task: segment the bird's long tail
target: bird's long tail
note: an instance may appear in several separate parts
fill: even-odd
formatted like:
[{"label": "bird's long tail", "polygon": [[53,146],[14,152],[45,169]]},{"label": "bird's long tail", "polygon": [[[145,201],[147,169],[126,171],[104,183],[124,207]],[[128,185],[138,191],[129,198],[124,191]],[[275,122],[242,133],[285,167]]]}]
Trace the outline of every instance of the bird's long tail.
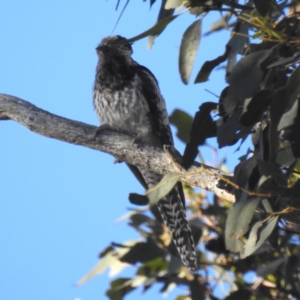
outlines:
[{"label": "bird's long tail", "polygon": [[194,239],[193,238],[190,227],[186,218],[185,210],[178,192],[175,187],[167,196],[158,201],[157,205],[161,215],[164,221],[171,233],[174,242],[181,258],[184,264],[194,273],[196,272],[197,268],[197,263],[195,247]]},{"label": "bird's long tail", "polygon": [[[197,269],[197,263],[194,239],[193,238],[190,227],[187,220],[184,205],[184,195],[178,183],[171,191],[168,195],[164,197],[157,202],[158,209],[161,215],[163,220],[170,231],[174,242],[181,258],[184,264],[194,273]],[[148,189],[153,187],[160,182],[163,176],[147,169],[139,168],[132,165],[127,165],[143,186]]]}]

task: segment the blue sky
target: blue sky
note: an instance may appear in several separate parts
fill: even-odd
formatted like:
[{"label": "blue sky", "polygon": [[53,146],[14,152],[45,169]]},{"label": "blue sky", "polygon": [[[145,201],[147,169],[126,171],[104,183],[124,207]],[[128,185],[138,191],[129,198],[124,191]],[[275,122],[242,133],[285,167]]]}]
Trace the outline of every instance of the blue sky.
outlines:
[{"label": "blue sky", "polygon": [[[83,300],[102,299],[111,279],[107,272],[78,287],[74,284],[98,262],[97,254],[112,241],[119,242],[137,238],[137,234],[124,223],[115,224],[115,220],[126,213],[130,205],[127,199],[130,192],[144,192],[124,164],[113,165],[113,156],[39,136],[13,121],[2,121],[0,125],[0,159],[1,163],[0,176],[1,195],[0,228],[1,253],[0,258],[0,299],[63,300],[79,299]],[[87,1],[27,1],[15,0],[2,3],[0,14],[1,23],[0,34],[1,43],[0,72],[1,92],[19,97],[60,116],[92,124],[99,125],[92,106],[92,89],[97,59],[95,48],[104,36],[110,35],[121,10],[115,11],[116,1],[91,0]],[[178,54],[182,33],[195,20],[194,16],[185,14],[175,20],[156,41],[152,50],[148,52],[145,39],[134,44],[134,59],[151,69],[158,79],[170,113],[176,108],[181,108],[193,115],[203,101],[218,101],[215,97],[204,91],[205,88],[219,95],[225,85],[223,71],[215,71],[206,84],[185,86],[181,81],[178,71]],[[149,11],[149,3],[131,0],[114,33],[130,38],[151,27],[156,22],[160,1]],[[191,79],[193,80],[204,61],[213,59],[222,54],[229,32],[213,35],[202,39]],[[203,32],[207,31],[211,22],[220,16],[216,14],[203,20]],[[143,295],[143,299],[152,299],[161,286],[157,286]],[[204,158],[212,164],[214,157],[212,151],[204,147]],[[231,157],[235,149],[226,148],[220,153],[219,160],[227,155]],[[130,294],[127,299],[140,299],[141,289]],[[175,144],[180,151],[184,146],[178,139]],[[173,299],[178,290],[166,298]],[[124,272],[123,276],[131,274],[133,270]],[[229,161],[231,169],[234,161]],[[122,0],[120,8],[126,3]]]}]

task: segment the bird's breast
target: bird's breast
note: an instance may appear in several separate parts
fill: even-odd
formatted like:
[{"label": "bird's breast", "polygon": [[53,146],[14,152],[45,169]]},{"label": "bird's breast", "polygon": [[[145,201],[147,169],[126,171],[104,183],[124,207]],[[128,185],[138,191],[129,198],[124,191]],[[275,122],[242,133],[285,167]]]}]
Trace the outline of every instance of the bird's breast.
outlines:
[{"label": "bird's breast", "polygon": [[153,130],[152,129],[149,113],[149,107],[141,92],[137,88],[131,87],[125,87],[120,90],[116,90],[106,87],[99,89],[95,88],[94,93],[94,105],[99,119],[102,124],[107,124],[118,131],[133,135],[138,135],[142,136]]}]

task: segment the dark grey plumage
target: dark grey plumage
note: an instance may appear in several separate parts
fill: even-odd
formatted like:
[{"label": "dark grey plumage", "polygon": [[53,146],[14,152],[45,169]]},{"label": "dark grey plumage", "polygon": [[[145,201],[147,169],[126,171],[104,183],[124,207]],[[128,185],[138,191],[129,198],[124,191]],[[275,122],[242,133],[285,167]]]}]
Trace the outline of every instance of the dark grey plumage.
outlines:
[{"label": "dark grey plumage", "polygon": [[[96,71],[96,76],[94,88],[94,106],[100,121],[102,125],[106,124],[116,130],[141,139],[150,144],[157,147],[161,147],[164,145],[173,145],[173,140],[166,109],[165,102],[160,92],[157,81],[151,71],[135,62],[131,57],[132,53],[132,49],[130,43],[117,43],[126,39],[119,36],[110,36],[103,39],[99,46],[96,48],[99,59]],[[182,188],[181,184],[178,184],[168,195],[160,200],[157,205],[164,221],[172,234],[173,239],[184,264],[193,271],[196,271],[197,266],[194,241],[186,218]],[[147,189],[153,187],[161,180],[162,176],[147,169],[139,168],[129,165],[130,168],[142,184]]]}]

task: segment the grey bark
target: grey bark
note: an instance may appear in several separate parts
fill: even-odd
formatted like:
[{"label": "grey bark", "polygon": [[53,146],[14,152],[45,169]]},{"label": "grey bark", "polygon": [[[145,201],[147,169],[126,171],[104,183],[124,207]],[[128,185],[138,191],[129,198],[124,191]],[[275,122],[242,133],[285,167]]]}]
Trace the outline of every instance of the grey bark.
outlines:
[{"label": "grey bark", "polygon": [[[161,149],[152,147],[146,144],[142,144],[139,140],[134,141],[134,138],[126,135],[109,130],[103,130],[94,138],[97,127],[80,122],[64,118],[50,113],[37,107],[26,101],[10,95],[0,94],[0,120],[12,120],[21,124],[30,130],[41,135],[77,145],[79,145],[110,154],[116,157],[117,161],[123,161],[141,167],[150,169],[158,173],[163,174],[171,172],[178,172],[183,174],[181,181],[193,186],[199,187],[211,192],[224,199],[234,202],[235,198],[232,194],[218,186],[221,176],[231,177],[231,175],[214,168],[196,163],[187,171],[183,170],[177,162],[176,164],[176,159],[181,160],[172,156],[167,152]],[[192,171],[194,175],[189,175]]]}]

